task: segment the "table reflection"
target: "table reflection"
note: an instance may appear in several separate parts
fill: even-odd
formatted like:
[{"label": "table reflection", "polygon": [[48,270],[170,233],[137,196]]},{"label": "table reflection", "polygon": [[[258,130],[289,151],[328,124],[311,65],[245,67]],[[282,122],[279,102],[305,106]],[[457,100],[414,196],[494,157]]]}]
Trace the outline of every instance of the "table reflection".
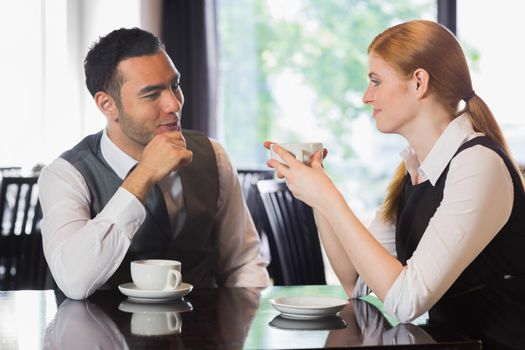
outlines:
[{"label": "table reflection", "polygon": [[344,328],[348,325],[341,317],[337,316],[325,317],[317,319],[304,320],[287,318],[279,315],[274,318],[269,324],[270,326],[275,327],[280,329],[297,330],[327,330],[340,329]]},{"label": "table reflection", "polygon": [[341,311],[339,315],[317,320],[297,320],[285,319],[270,305],[270,299],[285,296],[311,295],[345,298],[344,290],[338,286],[296,286],[290,287],[271,287],[263,290],[244,288],[213,288],[195,289],[182,300],[156,304],[134,303],[118,291],[98,291],[86,301],[76,301],[65,298],[60,292],[46,291],[22,291],[0,292],[0,348],[13,349],[170,349],[312,349],[328,347],[390,349],[394,346],[424,348],[436,349],[435,345],[450,349],[463,349],[458,344],[475,345],[464,349],[476,349],[477,344],[448,328],[391,323],[375,306],[363,300],[352,300]]},{"label": "table reflection", "polygon": [[160,303],[140,303],[111,292],[98,292],[85,301],[74,301],[57,294],[58,309],[54,319],[46,328],[44,340],[46,349],[91,349],[95,348],[109,349],[158,348],[171,347],[182,348],[218,347],[232,349],[241,349],[259,304],[261,289],[251,288],[220,288],[202,290],[183,299]]},{"label": "table reflection", "polygon": [[77,301],[68,299],[63,301],[57,311],[55,318],[48,326],[45,331],[44,342],[44,349],[128,349],[128,345],[123,335],[113,320],[97,306],[87,301]]},{"label": "table reflection", "polygon": [[142,336],[155,336],[175,334],[181,333],[182,329],[182,319],[180,313],[193,310],[191,303],[184,300],[177,300],[169,302],[149,304],[133,302],[128,299],[121,302],[118,307],[120,311],[128,312],[132,314],[130,325],[131,334]]},{"label": "table reflection", "polygon": [[393,327],[378,309],[368,302],[361,300],[353,300],[340,312],[340,317],[346,321],[348,325],[344,329],[331,331],[326,338],[325,346],[327,347],[386,345],[394,345],[401,344],[405,345],[418,344],[435,344],[436,342],[427,332],[420,327],[412,324],[399,324]]}]

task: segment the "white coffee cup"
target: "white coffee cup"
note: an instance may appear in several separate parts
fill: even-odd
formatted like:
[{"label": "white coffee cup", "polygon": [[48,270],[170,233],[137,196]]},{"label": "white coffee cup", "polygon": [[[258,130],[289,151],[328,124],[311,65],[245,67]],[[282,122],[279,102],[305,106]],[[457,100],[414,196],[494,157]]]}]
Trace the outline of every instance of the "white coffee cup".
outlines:
[{"label": "white coffee cup", "polygon": [[130,326],[132,334],[144,336],[155,336],[181,333],[182,321],[180,314],[177,312],[151,312],[147,313],[133,313]]},{"label": "white coffee cup", "polygon": [[[304,163],[308,163],[314,153],[323,149],[323,144],[319,142],[305,142],[301,143],[283,143],[278,145],[282,147],[294,155],[296,159]],[[275,151],[272,147],[276,144],[272,144],[270,147],[271,153],[271,157],[279,161],[284,163],[284,162]]]},{"label": "white coffee cup", "polygon": [[174,260],[148,259],[150,260],[139,260],[131,262],[131,274],[133,282],[137,288],[147,290],[173,290],[180,286],[182,281],[181,270],[181,262]]}]

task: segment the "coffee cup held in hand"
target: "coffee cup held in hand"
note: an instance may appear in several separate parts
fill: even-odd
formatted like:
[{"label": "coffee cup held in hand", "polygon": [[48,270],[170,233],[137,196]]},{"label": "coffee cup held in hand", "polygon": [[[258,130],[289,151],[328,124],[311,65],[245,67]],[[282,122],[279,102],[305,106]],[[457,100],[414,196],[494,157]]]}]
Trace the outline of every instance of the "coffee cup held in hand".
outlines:
[{"label": "coffee cup held in hand", "polygon": [[[290,152],[297,160],[307,164],[309,163],[311,158],[314,153],[323,149],[322,143],[318,142],[306,142],[302,143],[283,143],[278,145]],[[271,157],[279,161],[285,163],[274,150],[274,144],[270,145]]]},{"label": "coffee cup held in hand", "polygon": [[173,290],[180,286],[182,281],[181,270],[181,265],[180,261],[170,260],[149,259],[151,260],[138,260],[131,262],[131,274],[133,282],[137,288],[145,290],[162,290],[166,291]]}]

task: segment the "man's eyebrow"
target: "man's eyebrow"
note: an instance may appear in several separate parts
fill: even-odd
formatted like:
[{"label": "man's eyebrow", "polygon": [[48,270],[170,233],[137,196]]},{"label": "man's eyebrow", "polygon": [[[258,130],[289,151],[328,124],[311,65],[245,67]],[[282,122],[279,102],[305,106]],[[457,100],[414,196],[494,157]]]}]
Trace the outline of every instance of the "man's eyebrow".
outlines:
[{"label": "man's eyebrow", "polygon": [[[147,94],[148,93],[165,89],[168,86],[161,84],[156,84],[158,85],[153,85],[147,86],[139,90],[139,95]],[[170,86],[176,83],[178,84],[180,81],[180,75],[176,75],[172,81],[170,85]]]},{"label": "man's eyebrow", "polygon": [[149,93],[153,91],[156,91],[161,90],[165,88],[165,85],[159,84],[157,85],[153,85],[147,86],[139,90],[139,95],[141,95]]}]

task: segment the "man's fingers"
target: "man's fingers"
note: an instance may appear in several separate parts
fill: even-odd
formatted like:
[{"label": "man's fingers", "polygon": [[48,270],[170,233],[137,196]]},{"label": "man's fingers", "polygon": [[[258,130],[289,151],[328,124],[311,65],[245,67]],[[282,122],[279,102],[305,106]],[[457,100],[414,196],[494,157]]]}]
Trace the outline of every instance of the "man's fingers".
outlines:
[{"label": "man's fingers", "polygon": [[180,165],[177,168],[183,167],[188,165],[192,163],[192,160],[193,154],[191,151],[187,150],[186,151],[182,158],[181,159]]}]

